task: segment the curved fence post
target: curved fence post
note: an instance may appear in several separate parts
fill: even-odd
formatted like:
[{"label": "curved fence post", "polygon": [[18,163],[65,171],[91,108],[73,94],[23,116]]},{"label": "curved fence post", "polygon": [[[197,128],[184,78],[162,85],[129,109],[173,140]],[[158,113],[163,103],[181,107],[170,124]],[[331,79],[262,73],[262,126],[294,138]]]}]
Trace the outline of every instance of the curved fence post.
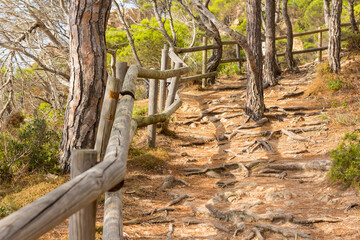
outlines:
[{"label": "curved fence post", "polygon": [[[163,111],[165,107],[165,103],[167,91],[166,84],[167,79],[162,79],[160,80],[159,101],[159,111]],[[169,53],[169,48],[165,43],[163,51],[162,52],[161,62],[161,66],[160,70],[163,70],[161,71],[168,69],[169,62],[168,51]]]}]

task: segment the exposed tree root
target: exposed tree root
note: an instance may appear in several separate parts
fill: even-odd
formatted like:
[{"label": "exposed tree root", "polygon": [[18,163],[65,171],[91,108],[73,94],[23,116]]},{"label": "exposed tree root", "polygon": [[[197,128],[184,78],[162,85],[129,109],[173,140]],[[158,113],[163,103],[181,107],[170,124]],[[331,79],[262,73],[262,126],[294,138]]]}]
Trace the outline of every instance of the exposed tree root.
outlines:
[{"label": "exposed tree root", "polygon": [[327,120],[318,120],[320,121],[310,122],[304,123],[300,125],[300,127],[311,126],[318,125],[327,124],[330,122]]},{"label": "exposed tree root", "polygon": [[281,98],[277,99],[277,101],[282,100],[289,98],[297,97],[303,95],[305,91],[306,90],[300,90],[302,91],[288,93],[284,94]]},{"label": "exposed tree root", "polygon": [[192,141],[187,143],[179,144],[179,146],[184,146],[182,147],[186,146],[201,145],[207,144],[206,143],[206,141],[204,140],[194,140],[196,141]]},{"label": "exposed tree root", "polygon": [[331,160],[315,160],[305,163],[299,163],[279,164],[270,164],[258,167],[257,170],[264,169],[271,169],[285,171],[297,171],[310,170],[323,171],[327,171],[330,169],[331,165]]},{"label": "exposed tree root", "polygon": [[160,209],[155,209],[149,212],[143,214],[144,216],[147,215],[152,215],[158,212],[164,211],[167,212],[176,210],[173,208],[158,208]]},{"label": "exposed tree root", "polygon": [[230,109],[243,109],[245,108],[240,106],[234,105],[236,106],[228,105],[221,105],[210,108],[209,108],[205,110],[200,114],[196,115],[185,116],[185,118],[195,118],[195,119],[188,121],[184,122],[184,124],[189,124],[195,121],[197,121],[201,119],[203,117],[219,109],[225,108]]},{"label": "exposed tree root", "polygon": [[308,225],[316,223],[323,223],[321,222],[334,223],[340,222],[343,220],[337,219],[327,219],[317,218],[315,218],[313,219],[300,220],[294,219],[293,220],[292,222],[296,224],[303,225]]},{"label": "exposed tree root", "polygon": [[231,181],[226,182],[220,181],[216,182],[217,186],[222,188],[226,188],[226,187],[235,185],[235,184],[239,182],[236,180]]},{"label": "exposed tree root", "polygon": [[316,142],[316,141],[311,139],[307,137],[303,137],[295,134],[292,132],[285,129],[281,129],[281,132],[286,135],[292,139],[299,141],[308,142]]},{"label": "exposed tree root", "polygon": [[247,118],[247,120],[237,128],[231,132],[229,134],[225,135],[228,139],[230,141],[232,137],[234,137],[238,132],[238,130],[245,129],[250,129],[254,128],[261,127],[270,120],[267,119],[269,118],[263,118],[253,124],[249,125],[245,125],[249,120],[251,118]]},{"label": "exposed tree root", "polygon": [[221,231],[224,232],[231,234],[232,232],[233,231],[229,229],[222,225],[223,224],[217,223],[211,223],[212,226]]},{"label": "exposed tree root", "polygon": [[128,225],[135,225],[145,223],[155,224],[162,223],[172,223],[176,221],[173,219],[161,219],[157,217],[154,218],[141,218],[133,219],[128,221],[124,221],[123,224],[123,225],[127,226]]},{"label": "exposed tree root", "polygon": [[225,86],[214,88],[210,88],[206,90],[221,91],[233,90],[246,89],[246,85],[239,85],[237,86]]},{"label": "exposed tree root", "polygon": [[281,227],[269,224],[259,223],[261,224],[256,224],[256,227],[259,229],[266,231],[274,232],[275,233],[279,233],[286,237],[294,237],[295,239],[299,236],[304,239],[312,239],[310,235],[283,228]]},{"label": "exposed tree root", "polygon": [[190,186],[190,184],[183,180],[176,178],[172,175],[170,175],[166,177],[161,187],[158,188],[162,190],[164,189],[171,188],[178,182],[184,185],[189,186]]},{"label": "exposed tree root", "polygon": [[169,229],[167,234],[167,238],[166,239],[168,240],[172,238],[172,235],[174,231],[174,226],[171,222],[169,225]]},{"label": "exposed tree root", "polygon": [[183,195],[182,195],[173,200],[166,204],[168,205],[165,206],[171,206],[175,205],[184,199],[189,198],[189,196],[185,194]]},{"label": "exposed tree root", "polygon": [[356,203],[352,203],[350,204],[345,208],[344,212],[347,212],[351,210],[349,209],[352,209],[354,207],[360,206],[360,204]]},{"label": "exposed tree root", "polygon": [[245,223],[241,222],[236,224],[236,228],[234,232],[233,237],[236,237],[238,233],[241,233],[245,231],[246,230],[246,226]]},{"label": "exposed tree root", "polygon": [[298,150],[288,151],[284,151],[283,154],[297,154],[308,153],[310,152],[306,149],[301,149],[303,150]]}]

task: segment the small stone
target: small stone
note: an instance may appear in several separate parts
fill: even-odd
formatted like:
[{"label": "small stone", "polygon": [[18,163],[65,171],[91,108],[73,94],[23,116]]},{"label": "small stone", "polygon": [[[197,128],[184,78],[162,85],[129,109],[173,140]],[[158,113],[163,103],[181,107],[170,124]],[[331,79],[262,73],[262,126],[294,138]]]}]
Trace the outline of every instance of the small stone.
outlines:
[{"label": "small stone", "polygon": [[188,153],[186,152],[182,152],[181,155],[183,157],[188,156]]},{"label": "small stone", "polygon": [[196,123],[192,123],[192,125],[191,123],[189,127],[192,128],[196,128],[197,127]]}]

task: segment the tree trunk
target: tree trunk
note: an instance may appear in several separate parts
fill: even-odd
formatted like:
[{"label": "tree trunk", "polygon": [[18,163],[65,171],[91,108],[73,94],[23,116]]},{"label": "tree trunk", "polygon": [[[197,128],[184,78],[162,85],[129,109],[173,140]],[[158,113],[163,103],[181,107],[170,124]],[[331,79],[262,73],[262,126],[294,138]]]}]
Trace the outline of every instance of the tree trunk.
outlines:
[{"label": "tree trunk", "polygon": [[287,40],[286,51],[285,56],[286,60],[289,70],[295,72],[299,72],[299,69],[298,69],[294,60],[292,52],[293,48],[293,39],[292,24],[289,17],[287,8],[288,0],[283,0],[282,3],[282,11],[284,20],[286,25],[287,31]]},{"label": "tree trunk", "polygon": [[264,104],[263,92],[262,79],[262,58],[261,35],[261,1],[253,0],[247,0],[247,42],[255,59],[255,63],[257,68],[257,72],[253,72],[250,61],[248,61],[247,66],[247,91],[246,112],[254,121],[261,119],[263,116],[265,107]]},{"label": "tree trunk", "polygon": [[348,0],[349,6],[349,13],[351,25],[352,31],[353,32],[355,33],[356,32],[358,33],[359,31],[356,21],[354,13],[354,0]]},{"label": "tree trunk", "polygon": [[278,24],[280,21],[280,17],[281,7],[280,9],[281,0],[276,0],[276,4],[275,15],[275,24]]},{"label": "tree trunk", "polygon": [[275,33],[275,0],[266,0],[265,9],[265,15],[266,19],[265,24],[266,25],[265,32],[265,53],[264,72],[264,76],[263,83],[265,89],[269,86],[273,86],[278,83],[276,78],[277,74],[277,68],[278,68],[276,60]]},{"label": "tree trunk", "polygon": [[323,0],[324,16],[325,23],[325,27],[329,27],[330,15],[330,0]]},{"label": "tree trunk", "polygon": [[340,65],[340,61],[341,39],[341,19],[342,5],[342,1],[340,0],[332,0],[331,5],[331,9],[329,27],[329,41],[328,50],[329,62],[331,69],[333,73],[340,73],[341,66]]},{"label": "tree trunk", "polygon": [[[207,73],[216,71],[218,66],[219,66],[222,55],[223,50],[222,45],[220,34],[216,27],[215,26],[213,27],[217,30],[217,34],[213,37],[213,39],[217,46],[218,44],[219,46],[219,48],[213,50],[211,55],[207,63]],[[208,81],[213,84],[215,83],[215,81],[216,77],[211,77]]]},{"label": "tree trunk", "polygon": [[70,2],[69,12],[70,36],[71,78],[67,105],[65,115],[63,134],[61,142],[62,154],[60,161],[65,173],[69,171],[69,163],[71,149],[92,149],[95,143],[96,131],[99,120],[101,109],[101,102],[103,97],[107,75],[106,66],[106,55],[105,32],[108,19],[111,7],[111,0],[100,0],[96,1],[75,0]]}]

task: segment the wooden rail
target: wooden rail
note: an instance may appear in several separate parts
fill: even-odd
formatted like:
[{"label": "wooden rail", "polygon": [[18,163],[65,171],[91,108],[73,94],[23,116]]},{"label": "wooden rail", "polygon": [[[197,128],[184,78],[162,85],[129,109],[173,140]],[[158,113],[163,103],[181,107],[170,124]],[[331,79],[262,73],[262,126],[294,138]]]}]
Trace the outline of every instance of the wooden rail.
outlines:
[{"label": "wooden rail", "polygon": [[[165,121],[181,106],[182,101],[176,98],[178,82],[181,75],[188,73],[190,69],[173,51],[169,51],[168,57],[175,61],[178,69],[163,70],[163,71],[147,69],[132,65],[126,71],[126,63],[119,64],[112,72],[116,78],[109,76],[102,112],[102,123],[99,127],[96,150],[90,150],[92,162],[86,163],[87,157],[82,157],[81,164],[75,164],[80,156],[74,151],[72,167],[80,166],[80,170],[72,174],[72,179],[46,195],[6,217],[0,220],[0,239],[13,240],[36,239],[78,211],[82,211],[71,217],[70,239],[94,239],[95,218],[94,213],[94,204],[101,194],[106,193],[103,235],[103,240],[113,240],[122,239],[121,195],[120,189],[124,180],[129,147],[137,127],[144,126]],[[142,118],[132,119],[136,82],[137,77],[141,78],[162,79],[173,78],[172,82],[173,86],[170,90],[167,99],[167,108],[161,113]],[[86,164],[95,164],[96,159],[104,160],[87,170]],[[79,155],[86,156],[87,151],[81,150]],[[119,92],[122,96],[119,103],[117,103]],[[122,79],[124,83],[121,87]],[[102,156],[101,152],[105,152]]]}]

